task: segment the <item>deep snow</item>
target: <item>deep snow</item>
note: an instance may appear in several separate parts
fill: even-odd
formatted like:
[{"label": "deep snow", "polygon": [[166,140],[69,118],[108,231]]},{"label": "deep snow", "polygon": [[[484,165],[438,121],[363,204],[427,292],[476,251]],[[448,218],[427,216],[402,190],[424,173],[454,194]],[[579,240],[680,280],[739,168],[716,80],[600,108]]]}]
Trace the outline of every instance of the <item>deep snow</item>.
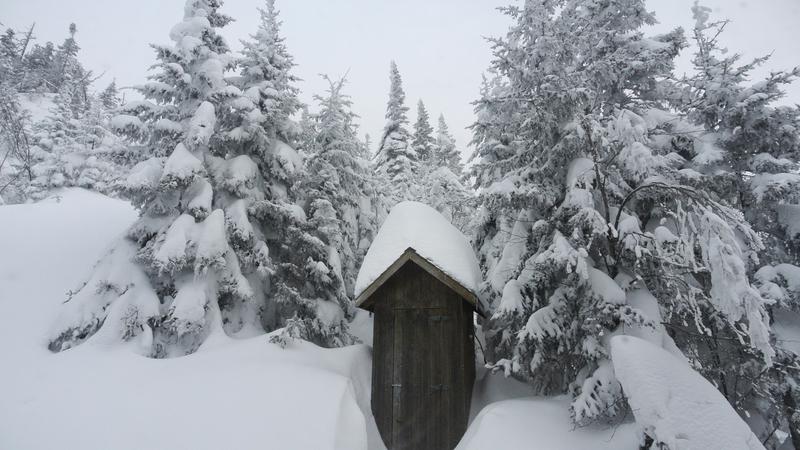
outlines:
[{"label": "deep snow", "polygon": [[[366,312],[360,312],[351,326],[366,344],[330,350],[303,343],[291,344],[285,351],[269,343],[266,335],[244,339],[218,338],[207,341],[194,355],[158,360],[140,356],[135,349],[93,338],[75,348],[56,354],[47,351],[47,340],[68,290],[75,288],[91,271],[93,265],[137,217],[128,203],[74,188],[38,204],[0,207],[0,358],[0,449],[31,450],[60,448],[89,450],[124,449],[348,449],[383,449],[369,407],[371,364],[371,320]],[[629,421],[614,427],[602,426],[576,429],[569,419],[569,398],[546,399],[531,397],[529,386],[479,368],[473,396],[471,417],[475,418],[458,449],[481,450],[492,448],[538,450],[634,450],[638,448],[638,427]]]},{"label": "deep snow", "polygon": [[625,392],[636,420],[656,441],[665,443],[671,450],[695,450],[718,449],[743,450],[764,450],[763,445],[716,388],[683,361],[666,350],[640,338],[629,336],[616,336],[611,339],[612,359],[616,375]]},{"label": "deep snow", "polygon": [[0,207],[0,347],[0,449],[189,449],[254,448],[317,449],[367,449],[369,439],[375,439],[374,424],[369,411],[370,351],[365,344],[331,351],[300,343],[283,350],[267,342],[267,337],[209,342],[192,356],[165,360],[147,359],[126,348],[107,347],[92,338],[84,345],[55,355],[46,349],[47,337],[67,291],[81,283],[103,251],[134,221],[136,213],[127,203],[77,189],[64,191],[61,201],[51,198],[40,204]]}]

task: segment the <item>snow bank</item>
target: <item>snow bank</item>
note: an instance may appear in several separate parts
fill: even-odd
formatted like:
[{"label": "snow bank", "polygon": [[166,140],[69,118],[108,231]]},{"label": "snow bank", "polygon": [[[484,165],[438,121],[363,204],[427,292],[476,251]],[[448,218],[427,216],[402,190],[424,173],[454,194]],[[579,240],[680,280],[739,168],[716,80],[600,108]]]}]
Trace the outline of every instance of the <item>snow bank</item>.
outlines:
[{"label": "snow bank", "polygon": [[357,278],[354,295],[358,296],[401,256],[409,247],[472,292],[477,293],[481,275],[477,260],[469,240],[456,228],[434,209],[421,203],[408,201],[397,204],[391,211],[378,233],[365,257]]},{"label": "snow bank", "polygon": [[708,449],[753,450],[764,448],[759,441],[716,388],[691,368],[668,352],[644,340],[629,336],[616,336],[611,339],[612,359],[616,376],[623,388],[637,422],[658,442],[666,444],[671,450],[704,450]]},{"label": "snow bank", "polygon": [[107,247],[136,220],[136,212],[128,203],[73,188],[52,199],[38,204],[0,207],[0,357],[0,449],[198,449],[374,449],[381,448],[369,407],[370,376],[370,349],[364,345],[330,350],[299,342],[283,350],[269,343],[265,336],[241,340],[226,338],[207,343],[191,356],[166,360],[149,359],[118,345],[109,346],[99,333],[79,347],[55,355],[46,349],[54,319],[62,309],[66,291],[78,286]]},{"label": "snow bank", "polygon": [[531,398],[507,400],[493,403],[484,408],[472,423],[456,450],[482,450],[502,448],[504,450],[575,450],[602,450],[635,449],[639,448],[639,440],[636,424],[625,423],[615,427],[588,427],[576,428],[572,422],[569,413],[570,398],[564,397],[549,399],[529,397]]}]

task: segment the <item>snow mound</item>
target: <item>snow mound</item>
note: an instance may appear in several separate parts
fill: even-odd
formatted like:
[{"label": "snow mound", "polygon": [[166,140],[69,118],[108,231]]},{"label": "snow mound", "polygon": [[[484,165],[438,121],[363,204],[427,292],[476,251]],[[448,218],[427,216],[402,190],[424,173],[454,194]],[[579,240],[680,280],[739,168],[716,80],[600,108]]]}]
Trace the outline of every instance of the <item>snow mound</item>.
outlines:
[{"label": "snow mound", "polygon": [[665,350],[641,339],[629,336],[616,336],[611,339],[612,359],[616,376],[623,388],[636,420],[656,442],[665,444],[672,450],[703,450],[707,449],[748,450],[765,449],[760,442],[715,387],[683,362]]},{"label": "snow mound", "polygon": [[472,292],[477,294],[481,276],[479,266],[470,242],[462,233],[433,208],[418,202],[406,201],[395,206],[385,220],[365,257],[357,278],[355,288],[355,296],[360,295],[409,248],[413,249],[421,256]]},{"label": "snow mound", "polygon": [[576,449],[589,450],[639,449],[639,436],[637,426],[632,423],[624,423],[616,427],[593,426],[578,428],[572,423],[569,412],[570,399],[566,397],[549,399],[530,397],[529,398],[508,400],[491,403],[480,412],[469,428],[456,450],[484,450],[501,448],[505,450],[571,450]]},{"label": "snow mound", "polygon": [[380,449],[381,445],[369,405],[371,375],[370,348],[360,345],[337,349],[323,349],[307,343],[295,343],[284,350],[270,343],[267,336],[244,339],[222,338],[206,342],[195,355],[161,361],[138,355],[131,340],[128,347],[110,346],[99,332],[79,347],[53,355],[46,347],[55,317],[62,311],[66,291],[77,286],[101,255],[136,219],[137,213],[128,203],[79,189],[68,189],[41,203],[0,207],[0,359],[0,449],[200,449],[310,449],[353,450]]}]

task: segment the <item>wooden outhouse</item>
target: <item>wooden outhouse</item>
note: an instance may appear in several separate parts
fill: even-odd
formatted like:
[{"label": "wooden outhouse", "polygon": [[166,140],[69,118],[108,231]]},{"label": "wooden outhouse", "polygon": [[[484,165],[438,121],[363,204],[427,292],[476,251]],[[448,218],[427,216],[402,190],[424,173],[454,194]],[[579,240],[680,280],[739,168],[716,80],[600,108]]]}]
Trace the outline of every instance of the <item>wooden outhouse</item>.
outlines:
[{"label": "wooden outhouse", "polygon": [[[376,238],[365,260],[365,265],[374,264],[377,258],[384,262],[371,270],[374,276],[363,279],[364,267],[359,275],[357,305],[374,313],[372,389],[372,411],[384,442],[389,450],[453,450],[466,430],[475,373],[474,312],[483,313],[475,292],[477,262],[467,239],[434,210],[418,203],[406,202],[395,207]],[[381,253],[370,259],[370,253]],[[399,251],[406,242],[409,246]]]}]

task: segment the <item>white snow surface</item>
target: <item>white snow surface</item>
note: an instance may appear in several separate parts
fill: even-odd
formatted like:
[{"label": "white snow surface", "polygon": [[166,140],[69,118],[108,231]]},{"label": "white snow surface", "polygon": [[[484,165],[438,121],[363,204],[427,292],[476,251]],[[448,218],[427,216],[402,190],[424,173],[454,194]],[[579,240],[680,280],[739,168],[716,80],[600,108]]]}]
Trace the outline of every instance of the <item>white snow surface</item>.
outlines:
[{"label": "white snow surface", "polygon": [[[58,448],[91,450],[176,449],[316,449],[383,450],[370,410],[371,349],[366,344],[331,350],[297,342],[284,350],[268,343],[266,335],[238,340],[216,333],[193,355],[159,361],[138,355],[135,341],[124,346],[110,345],[100,332],[80,346],[54,355],[45,348],[56,318],[63,309],[64,293],[85,279],[93,265],[136,219],[136,211],[127,203],[78,189],[71,189],[37,204],[0,207],[0,359],[0,449],[39,450]],[[627,420],[617,426],[574,427],[569,417],[569,397],[550,398],[530,397],[531,387],[479,367],[472,402],[472,423],[457,449],[478,450],[501,448],[508,450],[627,450],[639,447],[639,426]],[[350,329],[370,345],[373,326],[368,314],[361,311]],[[441,227],[441,216],[431,221],[427,211],[417,228]],[[640,357],[643,362],[670,356]],[[469,250],[465,237],[456,242]],[[428,208],[410,205],[412,212]]]},{"label": "white snow surface", "polygon": [[700,450],[715,449],[738,450],[764,450],[763,446],[716,388],[690,367],[667,351],[642,339],[630,336],[616,336],[611,339],[612,360],[616,376],[623,388],[637,422],[658,442],[664,443],[672,450]]},{"label": "white snow surface", "polygon": [[59,200],[52,198],[33,205],[0,206],[0,347],[0,449],[31,450],[63,448],[91,450],[176,449],[346,449],[361,450],[382,448],[369,410],[370,350],[363,345],[330,350],[303,343],[292,344],[285,350],[269,343],[266,335],[242,340],[215,335],[193,355],[161,361],[137,355],[134,341],[127,346],[107,345],[100,332],[78,347],[56,354],[47,351],[47,340],[69,289],[75,289],[103,253],[136,220],[136,211],[127,203],[78,189],[62,191]]},{"label": "white snow surface", "polygon": [[636,449],[640,447],[636,424],[624,423],[616,427],[608,427],[596,426],[577,428],[572,424],[569,413],[570,398],[566,397],[550,398],[529,397],[506,400],[492,403],[485,407],[474,420],[455,450],[487,450],[492,449],[515,450],[609,450]]},{"label": "white snow surface", "polygon": [[419,202],[406,201],[398,204],[391,211],[379,231],[365,257],[357,278],[355,288],[355,296],[359,295],[367,288],[409,248],[413,248],[417,253],[472,292],[477,293],[481,278],[481,274],[475,253],[468,239],[436,210]]}]

